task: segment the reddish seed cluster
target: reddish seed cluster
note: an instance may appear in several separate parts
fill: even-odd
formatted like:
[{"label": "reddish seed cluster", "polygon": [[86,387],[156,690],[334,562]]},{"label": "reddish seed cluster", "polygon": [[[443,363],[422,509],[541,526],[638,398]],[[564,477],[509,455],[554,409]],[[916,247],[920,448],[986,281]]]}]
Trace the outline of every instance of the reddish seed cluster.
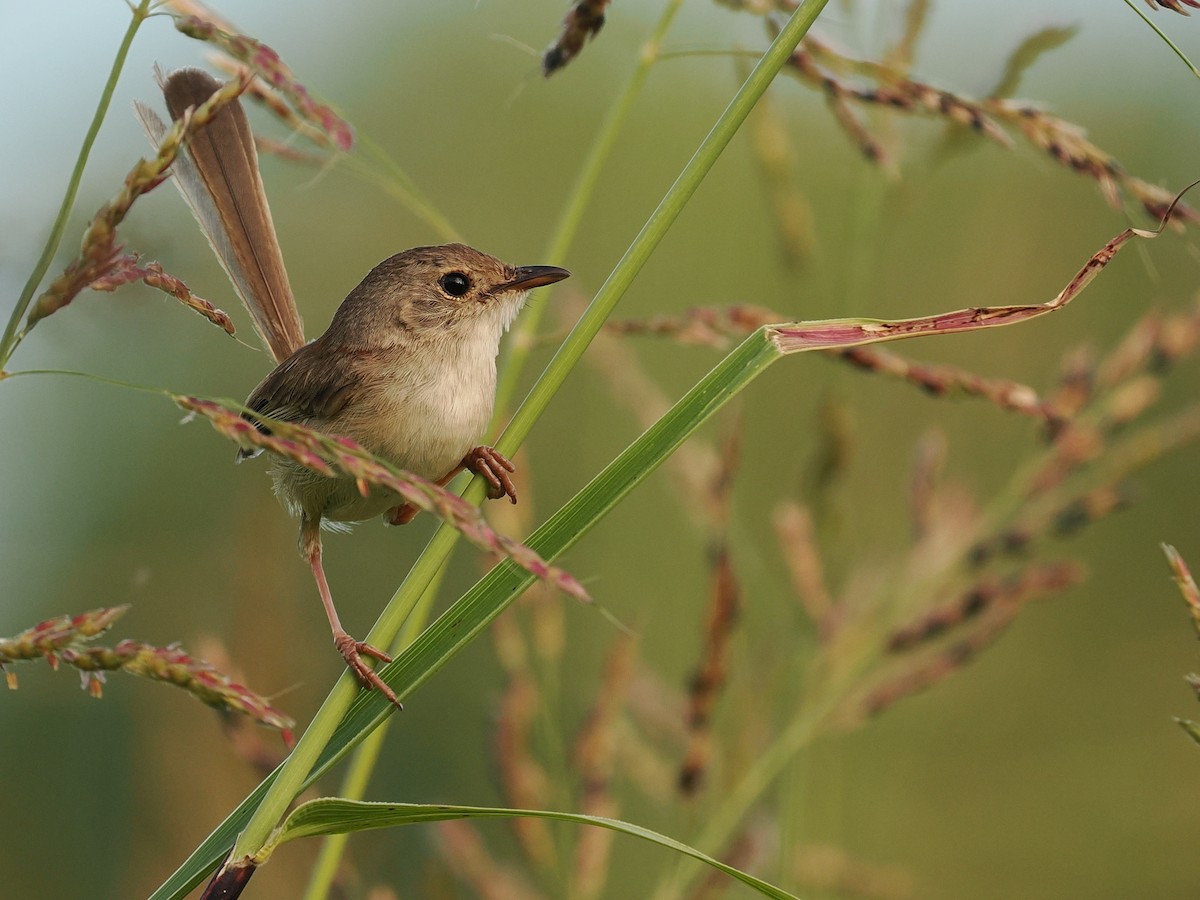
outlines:
[{"label": "reddish seed cluster", "polygon": [[538,578],[546,580],[583,602],[589,599],[587,592],[577,580],[563,570],[549,564],[530,548],[489,528],[477,508],[441,487],[415,474],[392,468],[349,439],[326,435],[293,423],[271,420],[269,434],[261,431],[241,415],[214,401],[190,396],[173,395],[172,399],[180,406],[209,420],[215,429],[245,449],[260,448],[287,458],[326,476],[342,473],[355,479],[360,491],[366,492],[372,485],[389,489],[414,506],[435,514],[454,525],[468,540],[485,550],[501,554]]},{"label": "reddish seed cluster", "polygon": [[92,281],[89,286],[90,290],[110,292],[125,284],[141,281],[172,296],[232,336],[235,332],[235,327],[229,316],[208,301],[193,294],[183,281],[165,272],[158,262],[150,262],[140,266],[138,255],[125,255],[115,261],[106,274]]},{"label": "reddish seed cluster", "polygon": [[[1013,143],[1004,126],[1019,131],[1028,141],[1062,165],[1093,179],[1109,204],[1119,209],[1123,192],[1133,197],[1153,219],[1167,220],[1178,230],[1185,222],[1200,223],[1200,213],[1183,204],[1172,204],[1172,193],[1126,172],[1117,160],[1088,140],[1083,129],[1029,104],[994,95],[977,100],[909,78],[905,67],[898,69],[892,63],[855,59],[810,33],[790,58],[787,70],[824,91],[839,122],[867,159],[887,168],[892,164],[888,153],[849,103],[880,106],[901,112],[933,115],[969,128],[1007,148]],[[1182,4],[1193,6],[1200,0],[1162,0],[1161,5],[1187,15]],[[875,84],[854,84],[838,73],[849,71]]]},{"label": "reddish seed cluster", "polygon": [[1190,14],[1185,7],[1200,9],[1200,0],[1146,0],[1147,4],[1151,9],[1166,8],[1186,16]]},{"label": "reddish seed cluster", "polygon": [[212,44],[246,66],[287,99],[302,117],[331,139],[335,145],[343,151],[348,151],[353,147],[354,136],[352,127],[329,107],[317,102],[273,49],[250,37],[224,30],[212,22],[194,15],[189,15],[176,20],[176,28],[185,35]]},{"label": "reddish seed cluster", "polygon": [[[177,645],[161,647],[126,639],[110,648],[88,643],[110,628],[130,607],[125,605],[46,620],[10,638],[0,638],[0,670],[7,663],[45,658],[54,670],[64,663],[81,672],[82,687],[93,697],[102,697],[106,672],[120,671],[180,687],[214,708],[244,715],[262,724],[280,730],[288,741],[294,721],[269,704],[264,698],[221,673],[205,661],[191,656]],[[9,688],[17,688],[15,673],[5,670]]]},{"label": "reddish seed cluster", "polygon": [[[69,264],[63,273],[35,303],[26,321],[26,332],[39,321],[66,306],[82,291],[98,281],[103,289],[113,279],[120,279],[131,257],[122,256],[122,247],[117,242],[117,229],[137,199],[163,182],[188,135],[204,125],[225,105],[237,98],[245,88],[248,80],[236,79],[224,86],[206,102],[174,123],[167,132],[154,159],[138,161],[127,176],[121,191],[113,200],[103,205],[92,220],[85,233],[80,256]],[[207,307],[213,310],[212,320],[220,324],[211,305],[192,296],[181,282],[158,269],[147,268],[147,282],[182,299],[177,290],[196,302],[183,301],[201,313]]]}]

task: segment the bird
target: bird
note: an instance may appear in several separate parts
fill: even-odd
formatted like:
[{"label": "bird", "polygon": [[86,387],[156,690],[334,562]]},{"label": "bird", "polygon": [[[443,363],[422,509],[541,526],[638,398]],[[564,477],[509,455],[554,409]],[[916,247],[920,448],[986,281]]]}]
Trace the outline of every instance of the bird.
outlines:
[{"label": "bird", "polygon": [[[394,466],[443,485],[463,469],[484,477],[489,498],[517,501],[512,464],[502,453],[479,442],[494,413],[498,344],[534,288],[564,280],[571,273],[555,265],[514,266],[460,242],[407,249],[380,262],[344,298],[323,335],[306,342],[262,184],[253,137],[241,103],[234,100],[191,136],[172,173],[176,182],[277,364],[250,393],[242,416],[268,434],[272,420],[297,423],[328,435],[347,438]],[[299,551],[310,567],[339,653],[360,682],[400,706],[398,698],[367,661],[390,662],[387,652],[352,637],[342,626],[323,570],[321,528],[339,529],[381,515],[389,524],[405,524],[419,511],[391,491],[377,486],[364,495],[351,475],[323,475],[292,460],[273,455],[270,468],[274,490],[284,507],[299,520]],[[175,120],[219,91],[222,83],[201,69],[188,67],[171,72],[161,83],[169,112]],[[138,103],[137,112],[151,140],[160,141],[167,130],[153,109]],[[261,453],[257,447],[239,449],[238,461]]]}]

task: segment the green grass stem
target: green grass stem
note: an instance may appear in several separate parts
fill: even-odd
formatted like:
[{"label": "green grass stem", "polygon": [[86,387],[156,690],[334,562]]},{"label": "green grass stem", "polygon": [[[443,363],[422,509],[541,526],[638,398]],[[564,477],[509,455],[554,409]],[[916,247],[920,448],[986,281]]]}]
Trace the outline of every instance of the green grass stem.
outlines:
[{"label": "green grass stem", "polygon": [[[794,12],[691,158],[536,384],[496,446],[510,456],[521,443],[645,263],[828,0],[806,0]],[[340,678],[284,765],[239,808],[241,812],[262,798],[234,845],[233,859],[254,855],[264,845],[289,805],[315,774],[347,751],[363,726],[372,727],[390,712],[374,707],[372,695],[360,692],[350,673]],[[465,602],[477,623],[470,629],[444,615],[417,639],[411,649],[383,671],[415,688],[490,621],[527,585],[503,564],[492,571],[516,582],[500,593],[467,594],[450,609],[461,610]],[[457,541],[456,531],[440,527],[366,638],[373,643],[389,645]],[[599,496],[588,491],[613,491],[613,466],[630,488],[649,473],[627,469],[632,464],[650,465],[650,456],[629,452],[642,446],[642,438],[535,534],[549,536],[560,553],[582,536],[582,531],[560,533],[560,529],[581,526],[576,510],[580,505],[598,510],[591,521],[606,513],[625,492]],[[224,849],[236,812],[207,840],[154,896],[174,896],[168,886],[199,879],[217,859],[198,860],[197,855]],[[758,333],[730,356],[685,397],[695,403],[696,390],[714,391],[713,373],[730,376],[726,368],[731,359],[744,365],[745,346],[764,356],[762,367],[779,353]],[[472,501],[482,499],[483,483],[476,477],[463,495]],[[646,434],[651,436],[667,420],[678,426],[673,414],[683,402]],[[443,654],[434,650],[449,638],[449,650]],[[412,659],[427,667],[412,672]]]},{"label": "green grass stem", "polygon": [[90,125],[86,133],[58,213],[39,258],[24,286],[0,339],[0,369],[7,363],[22,337],[20,325],[36,292],[51,264],[60,245],[67,226],[90,153],[109,108],[113,94],[126,60],[130,46],[141,24],[150,14],[151,0],[143,0],[135,7],[131,7],[131,20],[120,45]]}]

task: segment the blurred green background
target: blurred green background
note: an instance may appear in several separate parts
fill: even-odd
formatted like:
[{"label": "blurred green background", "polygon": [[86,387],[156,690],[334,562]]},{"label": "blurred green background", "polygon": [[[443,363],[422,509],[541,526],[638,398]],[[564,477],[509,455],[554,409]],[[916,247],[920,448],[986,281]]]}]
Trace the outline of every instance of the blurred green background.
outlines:
[{"label": "blurred green background", "polygon": [[[1195,711],[1183,674],[1200,667],[1193,635],[1157,545],[1167,540],[1200,566],[1195,447],[1138,475],[1138,503],[1063,546],[1092,572],[1084,586],[1027,608],[999,644],[958,675],[854,733],[818,742],[790,777],[800,835],[912,873],[919,898],[1196,897],[1200,754],[1170,719]],[[198,650],[219,639],[248,682],[305,723],[340,670],[314,590],[260,462],[234,467],[232,446],[164,401],[81,379],[19,378],[0,385],[2,634],[57,614],[132,602],[115,634]],[[1040,302],[1055,295],[1090,254],[1132,221],[1105,205],[1094,185],[1032,150],[969,141],[970,152],[940,157],[941,122],[874,119],[903,138],[899,180],[889,180],[863,161],[814,91],[783,77],[768,98],[796,153],[795,178],[811,209],[816,249],[801,270],[783,265],[748,136],[737,138],[617,310],[631,317],[734,302],[767,305],[793,318],[910,316],[971,305]],[[660,4],[614,2],[603,34],[564,72],[542,81],[534,54],[556,35],[565,6],[555,0],[333,5],[255,1],[220,10],[278,51],[302,80],[395,158],[472,243],[516,263],[539,263],[559,210],[608,108],[631,71]],[[183,694],[114,675],[100,703],[77,689],[74,673],[25,664],[19,691],[0,696],[0,879],[6,897],[128,897],[148,894],[257,782],[208,711]],[[731,536],[745,595],[736,659],[806,653],[768,521],[775,500],[796,493],[817,447],[819,407],[834,398],[853,412],[853,449],[826,561],[834,583],[898,552],[906,539],[905,481],[914,442],[934,425],[949,434],[949,474],[987,497],[1033,446],[1034,425],[979,401],[946,400],[812,356],[780,361],[740,401],[745,436]],[[1123,3],[933,3],[913,74],[970,96],[990,89],[1020,39],[1049,24],[1077,24],[1078,35],[1029,70],[1018,93],[1081,125],[1131,171],[1173,190],[1196,177],[1199,84]],[[37,257],[126,20],[123,4],[74,1],[48,7],[0,3],[0,159],[0,295],[6,314]],[[669,684],[682,689],[699,655],[706,590],[704,538],[660,472],[563,560],[606,608],[638,630],[640,653]],[[87,294],[36,329],[10,368],[63,367],[200,395],[244,397],[270,364],[153,291]],[[631,116],[566,264],[575,275],[551,303],[591,296],[737,87],[738,69],[726,56],[692,55],[659,63]],[[320,333],[341,297],[382,257],[437,237],[393,200],[340,165],[320,171],[264,157],[264,178],[308,334]],[[1086,342],[1105,349],[1154,304],[1182,308],[1196,291],[1195,230],[1127,250],[1069,311],[1012,329],[904,344],[901,353],[1044,387],[1067,349]],[[488,641],[478,641],[415,695],[391,733],[369,797],[469,804],[500,803],[489,746],[502,680]],[[573,494],[640,430],[594,368],[580,366],[533,433],[518,463],[533,481],[523,501],[536,525]],[[146,23],[129,59],[53,275],[62,270],[90,214],[112,194],[145,144],[128,104],[156,97],[151,65],[199,64],[206,48],[175,33],[165,16]],[[427,515],[402,530],[371,523],[326,541],[326,569],[348,628],[364,633],[434,528]],[[139,201],[121,236],[251,329],[177,195],[165,188]],[[437,862],[428,833],[413,829],[356,837],[350,851],[365,880],[416,898]],[[598,612],[566,602],[568,652],[561,717],[569,735],[589,705],[615,627]],[[762,48],[761,20],[708,2],[690,2],[667,40],[670,50]],[[817,29],[859,54],[876,55],[898,31],[901,4],[834,1]],[[718,359],[714,351],[637,340],[639,359],[675,398]],[[665,853],[618,841],[609,897],[640,897],[669,862]],[[252,897],[298,897],[316,843],[290,847],[254,879]],[[689,813],[632,799],[622,815],[687,840]],[[479,554],[460,549],[445,584],[447,602],[479,575]],[[1196,393],[1197,367],[1187,364],[1168,379],[1164,407],[1178,408]],[[1197,56],[1200,23],[1160,12],[1156,19]],[[502,825],[483,829],[500,857],[513,851]],[[549,346],[535,351],[526,386],[549,357]]]}]

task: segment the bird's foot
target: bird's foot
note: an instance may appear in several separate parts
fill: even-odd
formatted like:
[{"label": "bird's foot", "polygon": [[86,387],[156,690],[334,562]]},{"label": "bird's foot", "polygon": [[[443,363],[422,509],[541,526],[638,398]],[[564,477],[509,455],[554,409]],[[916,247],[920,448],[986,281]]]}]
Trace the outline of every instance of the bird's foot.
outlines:
[{"label": "bird's foot", "polygon": [[334,644],[349,668],[365,688],[378,690],[398,709],[403,710],[403,706],[396,694],[365,661],[362,657],[369,656],[384,664],[392,662],[392,657],[372,645],[357,640],[344,631],[334,633]]},{"label": "bird's foot", "polygon": [[515,470],[514,465],[502,454],[493,448],[485,446],[479,446],[474,448],[465,455],[461,463],[462,467],[483,477],[488,483],[487,495],[489,499],[499,499],[507,496],[514,505],[517,501],[516,489],[510,476]]},{"label": "bird's foot", "polygon": [[[514,505],[517,501],[516,488],[509,474],[516,470],[514,466],[503,454],[493,448],[485,446],[477,446],[467,453],[457,467],[436,483],[443,486],[461,471],[466,470],[482,476],[488,483],[487,494],[489,499],[508,497]],[[420,512],[419,508],[410,503],[403,503],[384,512],[385,522],[390,525],[403,525],[408,523]]]}]

